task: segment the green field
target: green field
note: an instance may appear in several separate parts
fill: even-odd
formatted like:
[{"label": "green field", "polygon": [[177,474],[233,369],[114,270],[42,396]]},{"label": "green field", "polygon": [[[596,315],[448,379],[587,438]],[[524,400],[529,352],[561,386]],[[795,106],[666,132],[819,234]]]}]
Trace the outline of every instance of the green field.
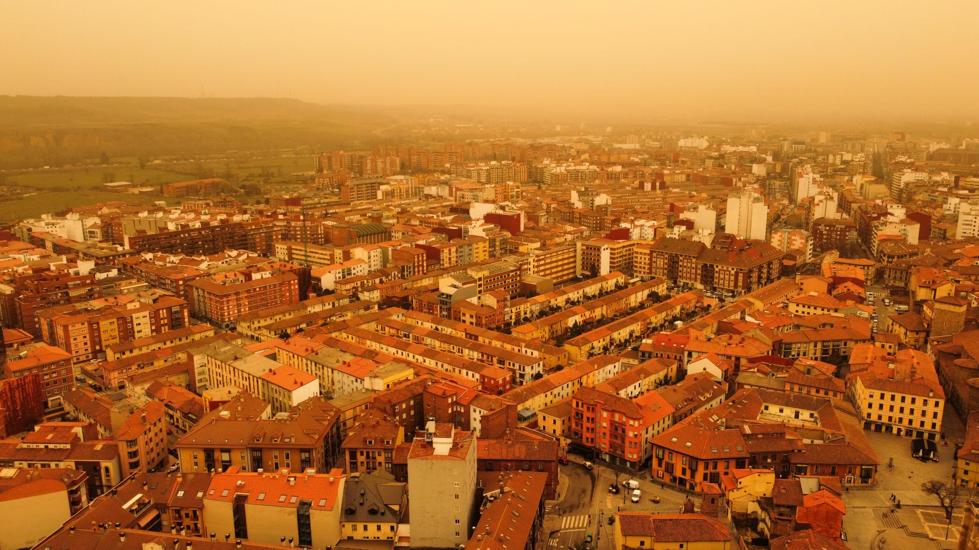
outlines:
[{"label": "green field", "polygon": [[18,185],[43,190],[63,190],[68,191],[96,189],[104,189],[103,183],[118,181],[130,181],[139,185],[156,185],[193,178],[187,173],[181,173],[153,168],[141,168],[137,165],[123,165],[96,166],[83,168],[39,170],[7,173],[0,177],[0,183],[7,185]]},{"label": "green field", "polygon": [[209,158],[151,163],[141,169],[135,159],[127,158],[111,165],[64,169],[44,169],[0,173],[0,185],[33,191],[29,196],[12,200],[0,200],[0,222],[8,223],[46,213],[62,211],[74,206],[113,201],[122,201],[134,203],[150,203],[164,198],[157,192],[135,195],[108,191],[102,184],[115,181],[130,181],[141,186],[158,186],[165,183],[205,177],[222,177],[235,184],[251,183],[266,187],[295,182],[294,173],[313,171],[314,159],[312,153],[271,153],[261,154],[239,153]]},{"label": "green field", "polygon": [[47,213],[62,211],[74,206],[113,201],[123,201],[133,203],[147,203],[160,199],[159,195],[133,195],[91,190],[82,190],[67,192],[41,192],[37,194],[11,201],[0,201],[0,222],[11,223],[25,218],[34,217]]}]

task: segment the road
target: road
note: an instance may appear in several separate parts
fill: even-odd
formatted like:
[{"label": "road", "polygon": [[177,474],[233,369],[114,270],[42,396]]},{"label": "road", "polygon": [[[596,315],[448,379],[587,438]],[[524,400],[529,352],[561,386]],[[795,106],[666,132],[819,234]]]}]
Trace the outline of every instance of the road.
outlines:
[{"label": "road", "polygon": [[589,471],[579,460],[560,467],[560,475],[566,477],[567,487],[562,499],[553,507],[549,514],[551,535],[547,545],[550,550],[574,548],[581,544],[592,528],[592,524],[596,519],[591,512],[591,504],[595,490],[595,471]]},{"label": "road", "polygon": [[[560,501],[552,507],[545,522],[545,529],[548,535],[547,550],[565,550],[578,547],[589,533],[594,538],[590,548],[598,550],[611,550],[613,546],[613,529],[607,522],[608,517],[619,511],[639,511],[676,512],[681,510],[686,494],[657,485],[649,481],[647,472],[638,473],[597,464],[591,472],[583,467],[579,458],[572,455],[572,460],[578,461],[561,467],[560,472],[567,480],[567,489]],[[639,483],[642,497],[639,503],[631,503],[631,492],[620,486],[625,479],[636,479]],[[613,482],[621,488],[619,494],[611,494],[608,489]],[[650,501],[653,496],[659,497],[660,503]]]}]

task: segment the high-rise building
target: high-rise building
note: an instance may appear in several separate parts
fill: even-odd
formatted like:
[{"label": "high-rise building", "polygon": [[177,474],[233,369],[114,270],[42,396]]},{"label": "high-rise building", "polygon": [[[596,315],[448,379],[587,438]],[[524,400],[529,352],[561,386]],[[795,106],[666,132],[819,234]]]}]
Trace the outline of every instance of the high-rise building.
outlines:
[{"label": "high-rise building", "polygon": [[733,234],[740,238],[747,239],[762,240],[766,239],[768,208],[762,196],[750,190],[745,190],[730,196],[727,201],[727,209],[725,227],[726,232]]},{"label": "high-rise building", "polygon": [[958,240],[973,238],[979,236],[979,207],[968,203],[964,203],[959,206],[955,238]]},{"label": "high-rise building", "polygon": [[927,172],[914,171],[909,169],[905,169],[892,174],[889,189],[891,198],[900,199],[904,188],[910,183],[928,180],[929,176]]},{"label": "high-rise building", "polygon": [[477,482],[476,441],[471,432],[456,430],[452,424],[439,424],[429,421],[424,432],[417,434],[412,443],[407,460],[408,469],[409,501],[411,505],[411,547],[416,548],[455,548],[465,544],[476,519],[473,511]]}]

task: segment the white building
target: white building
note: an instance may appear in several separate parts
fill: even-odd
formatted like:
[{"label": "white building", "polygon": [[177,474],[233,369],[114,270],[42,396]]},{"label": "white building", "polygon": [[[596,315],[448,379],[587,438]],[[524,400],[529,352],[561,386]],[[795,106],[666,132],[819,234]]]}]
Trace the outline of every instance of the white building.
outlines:
[{"label": "white building", "polygon": [[335,290],[337,281],[352,277],[366,275],[369,271],[368,269],[369,265],[367,261],[357,258],[319,268],[313,268],[312,273],[313,277],[319,280],[321,288],[327,290]]},{"label": "white building", "polygon": [[811,167],[807,166],[798,170],[795,175],[795,181],[792,190],[793,198],[797,204],[807,198],[815,195],[819,190],[819,177],[811,171]]},{"label": "white building", "polygon": [[744,239],[766,240],[768,208],[761,195],[749,190],[744,190],[731,196],[727,199],[727,207],[725,227],[725,231]]},{"label": "white building", "polygon": [[659,224],[654,220],[649,220],[639,219],[622,225],[629,228],[630,232],[630,240],[652,240],[656,238],[656,230]]},{"label": "white building", "polygon": [[716,227],[717,215],[716,211],[702,204],[698,204],[696,209],[689,209],[680,214],[680,219],[693,221],[694,225],[693,230],[707,230],[711,232],[716,231]]},{"label": "white building", "polygon": [[678,147],[683,148],[687,148],[704,149],[709,146],[709,140],[705,137],[689,137],[685,138],[678,139]]},{"label": "white building", "polygon": [[958,205],[958,217],[956,227],[955,239],[960,240],[979,237],[979,206],[963,202]]},{"label": "white building", "polygon": [[891,178],[890,185],[890,196],[896,199],[900,198],[903,189],[909,184],[915,182],[926,181],[930,178],[927,172],[915,171],[908,169],[893,173]]}]

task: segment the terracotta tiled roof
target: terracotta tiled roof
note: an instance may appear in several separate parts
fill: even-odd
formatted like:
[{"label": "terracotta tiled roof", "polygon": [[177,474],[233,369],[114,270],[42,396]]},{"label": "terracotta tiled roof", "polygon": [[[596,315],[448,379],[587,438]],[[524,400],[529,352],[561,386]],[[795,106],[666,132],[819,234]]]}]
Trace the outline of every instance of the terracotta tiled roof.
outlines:
[{"label": "terracotta tiled roof", "polygon": [[732,540],[732,536],[727,526],[714,517],[698,514],[657,514],[642,512],[618,512],[617,516],[620,530],[624,536],[651,537],[657,543],[725,542]]}]

